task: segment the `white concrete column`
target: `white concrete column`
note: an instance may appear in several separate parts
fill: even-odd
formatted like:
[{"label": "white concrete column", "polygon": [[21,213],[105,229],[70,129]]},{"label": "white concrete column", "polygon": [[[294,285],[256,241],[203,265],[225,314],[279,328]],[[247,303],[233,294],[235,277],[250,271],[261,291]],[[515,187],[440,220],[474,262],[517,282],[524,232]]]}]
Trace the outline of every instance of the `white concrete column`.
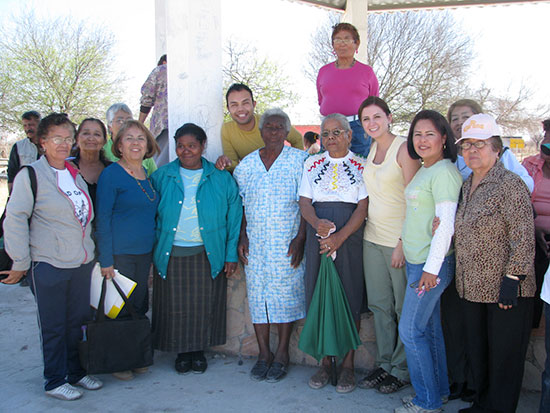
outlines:
[{"label": "white concrete column", "polygon": [[207,132],[208,142],[205,157],[214,161],[222,153],[220,131],[223,120],[221,24],[221,0],[156,0],[164,4],[166,20],[166,51],[168,55],[168,98],[169,120],[170,152],[171,159],[175,159],[175,147],[173,139],[176,130],[185,123],[192,122],[202,127]]},{"label": "white concrete column", "polygon": [[158,60],[162,55],[166,53],[166,9],[165,5],[167,0],[155,0],[155,56]]},{"label": "white concrete column", "polygon": [[359,33],[361,42],[358,52],[357,60],[364,62],[368,61],[367,60],[368,26],[367,15],[368,17],[368,0],[347,0],[346,5],[346,10],[341,21],[353,24],[357,29]]}]

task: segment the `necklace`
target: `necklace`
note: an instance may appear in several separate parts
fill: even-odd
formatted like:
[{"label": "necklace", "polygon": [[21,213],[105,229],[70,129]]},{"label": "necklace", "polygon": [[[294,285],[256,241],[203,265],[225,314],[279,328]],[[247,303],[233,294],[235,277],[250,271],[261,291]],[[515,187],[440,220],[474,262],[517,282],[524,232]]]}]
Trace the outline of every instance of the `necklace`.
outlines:
[{"label": "necklace", "polygon": [[137,184],[150,202],[154,202],[156,199],[156,192],[152,185],[148,176],[145,172],[145,177],[153,194],[153,197],[151,198],[148,193],[143,187],[138,179],[134,176],[134,172],[129,166],[126,161],[123,162],[127,165],[125,169],[129,170],[130,174],[135,180]]},{"label": "necklace", "polygon": [[339,65],[338,58],[335,63],[336,68],[343,68],[341,69],[349,68],[353,67],[356,61],[356,60],[354,57],[350,66],[349,64],[349,66],[344,68]]}]

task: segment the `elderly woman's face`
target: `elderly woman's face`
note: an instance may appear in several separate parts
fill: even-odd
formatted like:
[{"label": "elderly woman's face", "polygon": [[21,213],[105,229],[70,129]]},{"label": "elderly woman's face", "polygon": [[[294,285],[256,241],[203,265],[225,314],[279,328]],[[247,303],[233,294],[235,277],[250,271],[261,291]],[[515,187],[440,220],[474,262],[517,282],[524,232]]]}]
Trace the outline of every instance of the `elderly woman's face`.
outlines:
[{"label": "elderly woman's face", "polygon": [[176,154],[179,160],[182,167],[188,169],[198,169],[202,166],[202,162],[201,158],[204,148],[204,147],[197,139],[194,135],[186,134],[188,135],[183,135],[177,139],[176,146]]},{"label": "elderly woman's face", "polygon": [[463,156],[466,164],[474,173],[479,172],[484,172],[490,169],[494,165],[498,158],[498,152],[495,151],[491,143],[491,139],[482,140],[476,139],[465,139],[458,144],[461,146]]},{"label": "elderly woman's face", "polygon": [[55,162],[63,162],[70,154],[71,149],[74,142],[74,131],[70,126],[63,124],[64,125],[52,126],[48,129],[47,134],[41,139],[41,143],[47,158],[50,163]]},{"label": "elderly woman's face", "polygon": [[332,42],[333,48],[338,58],[352,58],[359,46],[359,42],[355,41],[352,33],[346,30],[341,30],[333,37]]},{"label": "elderly woman's face", "polygon": [[264,142],[266,146],[278,145],[283,144],[289,132],[286,129],[285,119],[279,116],[269,116],[265,121],[261,130],[261,135]]},{"label": "elderly woman's face", "polygon": [[351,131],[347,131],[343,128],[338,120],[334,119],[329,119],[324,124],[321,132],[323,145],[329,153],[330,156],[338,157],[345,156],[348,152],[351,141]]},{"label": "elderly woman's face", "polygon": [[106,138],[103,134],[102,129],[98,123],[94,121],[85,121],[83,125],[81,126],[80,131],[76,138],[77,144],[81,151],[95,151],[99,152],[105,143]]}]

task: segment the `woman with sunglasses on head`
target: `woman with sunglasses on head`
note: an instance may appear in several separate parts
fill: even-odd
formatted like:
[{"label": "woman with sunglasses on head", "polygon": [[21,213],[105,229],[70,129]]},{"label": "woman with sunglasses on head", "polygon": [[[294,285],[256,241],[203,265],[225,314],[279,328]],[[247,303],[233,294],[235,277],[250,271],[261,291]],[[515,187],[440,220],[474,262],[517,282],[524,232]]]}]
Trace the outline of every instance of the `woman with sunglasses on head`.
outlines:
[{"label": "woman with sunglasses on head", "polygon": [[78,353],[78,344],[82,334],[81,326],[91,319],[90,298],[90,286],[94,255],[94,244],[91,237],[93,210],[86,183],[76,169],[66,160],[74,143],[75,127],[65,114],[53,113],[41,120],[37,133],[44,155],[30,166],[36,174],[36,194],[34,194],[30,171],[24,168],[16,175],[4,222],[6,251],[13,260],[12,270],[4,272],[10,275],[1,282],[14,285],[28,271],[37,307],[44,365],[45,395],[63,400],[75,400],[83,395],[74,385],[89,390],[102,388],[102,381],[87,375],[81,366]]},{"label": "woman with sunglasses on head", "polygon": [[[405,189],[406,211],[402,234],[403,249],[406,261],[407,285],[399,326],[399,335],[405,347],[410,378],[416,395],[403,399],[403,406],[395,409],[395,413],[440,412],[442,404],[449,394],[444,341],[440,317],[440,297],[454,276],[455,260],[451,242],[454,231],[454,221],[462,179],[455,165],[456,151],[453,134],[448,123],[442,115],[432,110],[423,110],[416,115],[411,124],[407,140],[407,149],[412,159],[422,159],[423,164]],[[437,215],[441,222],[432,235],[432,222]]]},{"label": "woman with sunglasses on head", "polygon": [[[319,273],[321,254],[335,254],[334,263],[341,281],[358,331],[360,327],[361,312],[366,311],[366,305],[362,258],[362,239],[368,202],[367,194],[362,175],[364,159],[349,151],[352,132],[348,121],[343,114],[331,114],[324,118],[321,125],[321,134],[326,151],[310,157],[306,159],[299,191],[301,215],[307,221],[305,250],[306,260],[305,284],[306,298],[306,309],[308,309],[312,299]],[[336,389],[340,393],[352,392],[356,386],[354,371],[354,350],[350,350],[343,358]],[[320,368],[309,380],[309,386],[314,389],[320,389],[328,383],[330,375],[330,366],[329,357],[325,357]]]},{"label": "woman with sunglasses on head", "polygon": [[370,96],[379,96],[379,86],[377,78],[371,67],[356,60],[355,56],[358,52],[360,44],[359,32],[354,26],[348,23],[340,23],[334,26],[331,38],[336,60],[322,67],[319,71],[316,82],[321,115],[325,116],[335,113],[343,114],[350,123],[352,134],[350,150],[354,153],[365,156],[370,152],[371,138],[366,135],[357,114],[357,110],[363,100]]}]

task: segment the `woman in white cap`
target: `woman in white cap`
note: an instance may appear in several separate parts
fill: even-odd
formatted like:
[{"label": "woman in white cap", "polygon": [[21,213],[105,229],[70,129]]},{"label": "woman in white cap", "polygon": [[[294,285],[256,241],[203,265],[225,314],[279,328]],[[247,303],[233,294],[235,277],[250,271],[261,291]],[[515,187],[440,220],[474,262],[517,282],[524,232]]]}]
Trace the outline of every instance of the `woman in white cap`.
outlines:
[{"label": "woman in white cap", "polygon": [[521,388],[525,358],[530,332],[535,284],[533,263],[535,242],[533,215],[528,188],[518,175],[506,169],[498,160],[502,145],[499,129],[493,117],[485,114],[478,114],[470,117],[463,125],[461,138],[457,141],[466,164],[473,172],[464,182],[455,221],[456,287],[462,302],[462,311],[468,321],[465,326],[467,353],[473,377],[473,389],[476,393],[473,406],[459,411],[464,412],[492,411],[512,412],[516,410]]}]

